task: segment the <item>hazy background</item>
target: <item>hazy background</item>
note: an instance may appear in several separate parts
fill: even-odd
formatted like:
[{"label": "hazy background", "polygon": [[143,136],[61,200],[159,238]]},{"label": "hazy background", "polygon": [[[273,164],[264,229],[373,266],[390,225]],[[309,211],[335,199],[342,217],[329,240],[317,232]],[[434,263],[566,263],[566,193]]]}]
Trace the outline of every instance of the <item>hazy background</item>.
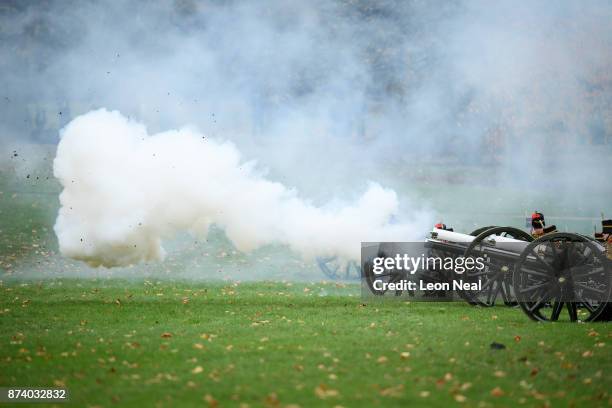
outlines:
[{"label": "hazy background", "polygon": [[[538,208],[562,229],[591,233],[602,212],[612,215],[612,184],[609,177],[612,134],[612,5],[605,1],[576,2],[378,1],[190,1],[12,1],[0,2],[0,135],[2,270],[33,271],[27,262],[38,262],[42,245],[58,263],[51,229],[56,215],[58,186],[49,174],[59,129],[77,115],[102,107],[116,109],[148,125],[150,133],[192,124],[211,137],[233,140],[247,159],[254,159],[267,169],[270,178],[296,188],[315,203],[356,197],[370,179],[397,190],[408,212],[423,209],[463,231],[485,224],[524,225],[524,214]],[[184,267],[171,266],[172,259],[154,268],[176,272],[193,270],[213,244],[195,244],[185,237],[174,242],[176,256]],[[298,261],[281,249],[268,249],[246,256],[281,277]],[[220,232],[209,239],[222,254],[232,253]],[[224,257],[210,264],[235,271]],[[304,276],[316,277],[316,268],[306,264]],[[74,270],[88,270],[74,263]]]}]

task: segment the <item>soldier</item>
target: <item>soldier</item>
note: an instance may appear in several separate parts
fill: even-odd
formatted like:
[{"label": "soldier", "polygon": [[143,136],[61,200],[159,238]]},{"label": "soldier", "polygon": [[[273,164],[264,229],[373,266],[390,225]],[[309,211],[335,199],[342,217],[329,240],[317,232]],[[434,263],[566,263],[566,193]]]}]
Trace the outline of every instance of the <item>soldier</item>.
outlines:
[{"label": "soldier", "polygon": [[536,238],[548,233],[556,232],[556,226],[554,225],[547,227],[546,226],[544,215],[536,210],[531,217],[531,235]]},{"label": "soldier", "polygon": [[612,259],[612,218],[607,220],[602,220],[602,232],[600,233],[595,232],[595,239],[605,245],[607,250],[607,257]]}]

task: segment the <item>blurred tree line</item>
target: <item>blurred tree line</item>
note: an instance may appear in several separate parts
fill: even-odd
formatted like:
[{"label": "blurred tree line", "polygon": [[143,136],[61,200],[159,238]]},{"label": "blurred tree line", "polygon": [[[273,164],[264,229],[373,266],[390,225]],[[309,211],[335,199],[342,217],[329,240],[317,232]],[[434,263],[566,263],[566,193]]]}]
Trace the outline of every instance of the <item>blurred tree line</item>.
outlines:
[{"label": "blurred tree line", "polygon": [[[462,10],[462,1],[439,2],[433,6],[427,1],[384,1],[333,0],[316,3],[321,9],[321,23],[332,27],[340,22],[346,22],[362,28],[360,56],[372,79],[366,86],[362,109],[354,115],[356,138],[376,138],[387,120],[405,123],[421,120],[413,107],[419,103],[414,98],[428,93],[427,87],[436,84],[438,102],[444,101],[444,109],[439,112],[440,117],[426,118],[429,122],[425,130],[436,133],[436,139],[441,145],[461,143],[461,134],[475,133],[483,151],[494,155],[514,139],[537,133],[549,144],[571,144],[612,145],[612,71],[609,64],[603,64],[607,69],[594,70],[580,79],[569,100],[556,101],[553,107],[549,102],[551,89],[541,85],[550,83],[550,77],[533,78],[531,87],[516,93],[506,91],[495,94],[495,98],[481,98],[466,89],[455,89],[453,76],[448,74],[448,57],[440,43],[445,38],[434,28]],[[76,21],[72,24],[54,24],[56,18],[82,2],[74,0],[63,1],[45,0],[34,1],[6,0],[0,3],[0,41],[1,45],[0,71],[4,78],[0,87],[2,94],[1,120],[5,128],[21,130],[21,137],[36,141],[56,141],[59,129],[76,114],[97,106],[95,98],[75,97],[63,91],[62,83],[41,83],[37,78],[46,78],[42,74],[52,69],[57,54],[62,54],[76,46],[87,32],[87,21]],[[317,72],[306,71],[296,73],[289,95],[274,88],[273,79],[256,83],[252,105],[255,118],[254,128],[265,129],[265,111],[307,96],[317,85]],[[175,0],[161,24],[181,30],[188,36],[192,32],[200,32],[206,25],[206,9],[211,2],[198,2],[194,0]],[[133,2],[130,10],[148,7],[146,2]],[[578,52],[583,44],[566,44]],[[526,100],[531,101],[526,114]]]}]

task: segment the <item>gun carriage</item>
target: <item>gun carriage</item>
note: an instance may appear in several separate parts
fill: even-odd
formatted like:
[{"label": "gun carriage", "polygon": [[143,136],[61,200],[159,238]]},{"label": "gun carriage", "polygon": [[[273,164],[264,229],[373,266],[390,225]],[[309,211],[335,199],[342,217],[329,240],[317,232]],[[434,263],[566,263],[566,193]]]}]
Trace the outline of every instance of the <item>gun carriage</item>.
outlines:
[{"label": "gun carriage", "polygon": [[[428,235],[424,245],[432,256],[447,257],[481,258],[485,266],[484,270],[466,270],[460,277],[463,282],[477,285],[466,285],[475,289],[458,290],[454,292],[470,304],[488,308],[502,302],[507,306],[518,307],[530,318],[537,321],[589,321],[610,319],[612,311],[612,261],[607,247],[612,239],[612,222],[603,221],[604,230],[593,238],[579,234],[558,232],[554,226],[545,228],[542,214],[536,212],[534,227],[531,234],[517,228],[488,226],[476,230],[469,234],[458,233],[440,223]],[[415,278],[432,283],[448,282],[457,277],[454,271],[442,268],[425,268],[415,276],[411,276],[405,271],[390,269],[374,275],[371,262],[365,262],[362,270],[356,263],[333,269],[328,267],[335,259],[319,259],[319,266],[328,276],[349,278],[361,273],[372,295],[386,295],[389,289],[375,289],[373,284],[375,280],[391,283]],[[449,293],[441,293],[437,290],[420,292],[394,289],[395,295],[421,296],[430,300],[449,299]],[[387,256],[394,251],[383,243],[377,250],[377,256]]]},{"label": "gun carriage", "polygon": [[480,289],[459,291],[459,295],[473,305],[492,306],[500,299],[508,306],[518,305],[531,319],[541,321],[558,321],[565,308],[570,321],[590,321],[607,318],[610,312],[609,302],[612,298],[612,279],[611,262],[606,256],[606,247],[593,239],[579,234],[555,232],[544,234],[534,239],[530,234],[512,227],[493,227],[472,235],[461,234],[441,229],[434,229],[426,241],[432,249],[452,256],[481,257],[486,267],[483,271],[466,270],[463,278],[469,282],[477,282]]}]

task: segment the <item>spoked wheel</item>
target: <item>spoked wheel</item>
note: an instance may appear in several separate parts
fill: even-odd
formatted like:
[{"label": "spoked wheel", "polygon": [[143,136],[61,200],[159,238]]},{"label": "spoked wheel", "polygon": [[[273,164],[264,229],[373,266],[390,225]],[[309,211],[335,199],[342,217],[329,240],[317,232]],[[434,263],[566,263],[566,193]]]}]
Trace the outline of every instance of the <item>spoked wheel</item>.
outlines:
[{"label": "spoked wheel", "polygon": [[342,262],[335,256],[329,257],[320,257],[316,259],[318,265],[320,269],[329,279],[336,280],[358,280],[361,275],[361,268],[358,263],[354,261]]},{"label": "spoked wheel", "polygon": [[483,232],[493,228],[497,228],[497,226],[485,226],[487,227],[482,227],[475,230],[470,233],[471,236],[477,236],[481,234]]},{"label": "spoked wheel", "polygon": [[484,258],[485,270],[466,270],[463,280],[469,283],[479,283],[480,290],[465,290],[458,293],[471,304],[489,307],[494,306],[499,297],[508,306],[517,306],[512,285],[512,277],[514,266],[512,258],[506,257],[486,257],[485,247],[495,246],[495,238],[500,236],[528,242],[533,241],[533,236],[519,229],[511,227],[494,227],[480,233],[470,244],[464,254],[465,258]]},{"label": "spoked wheel", "polygon": [[[377,296],[383,296],[388,292],[388,288],[382,289],[377,289],[383,286],[383,284],[394,283],[398,282],[404,278],[404,274],[394,269],[385,269],[382,273],[378,274],[374,273],[374,269],[372,260],[368,260],[364,264],[363,274],[367,285],[371,293]],[[378,252],[377,257],[386,257],[385,252]],[[400,290],[395,290],[395,296],[400,296],[403,292]]]},{"label": "spoked wheel", "polygon": [[514,288],[520,307],[532,319],[538,321],[556,321],[560,320],[579,321],[593,321],[605,316],[612,291],[612,275],[609,261],[606,257],[600,244],[580,235],[567,233],[550,233],[530,243],[521,254],[514,275]]}]

